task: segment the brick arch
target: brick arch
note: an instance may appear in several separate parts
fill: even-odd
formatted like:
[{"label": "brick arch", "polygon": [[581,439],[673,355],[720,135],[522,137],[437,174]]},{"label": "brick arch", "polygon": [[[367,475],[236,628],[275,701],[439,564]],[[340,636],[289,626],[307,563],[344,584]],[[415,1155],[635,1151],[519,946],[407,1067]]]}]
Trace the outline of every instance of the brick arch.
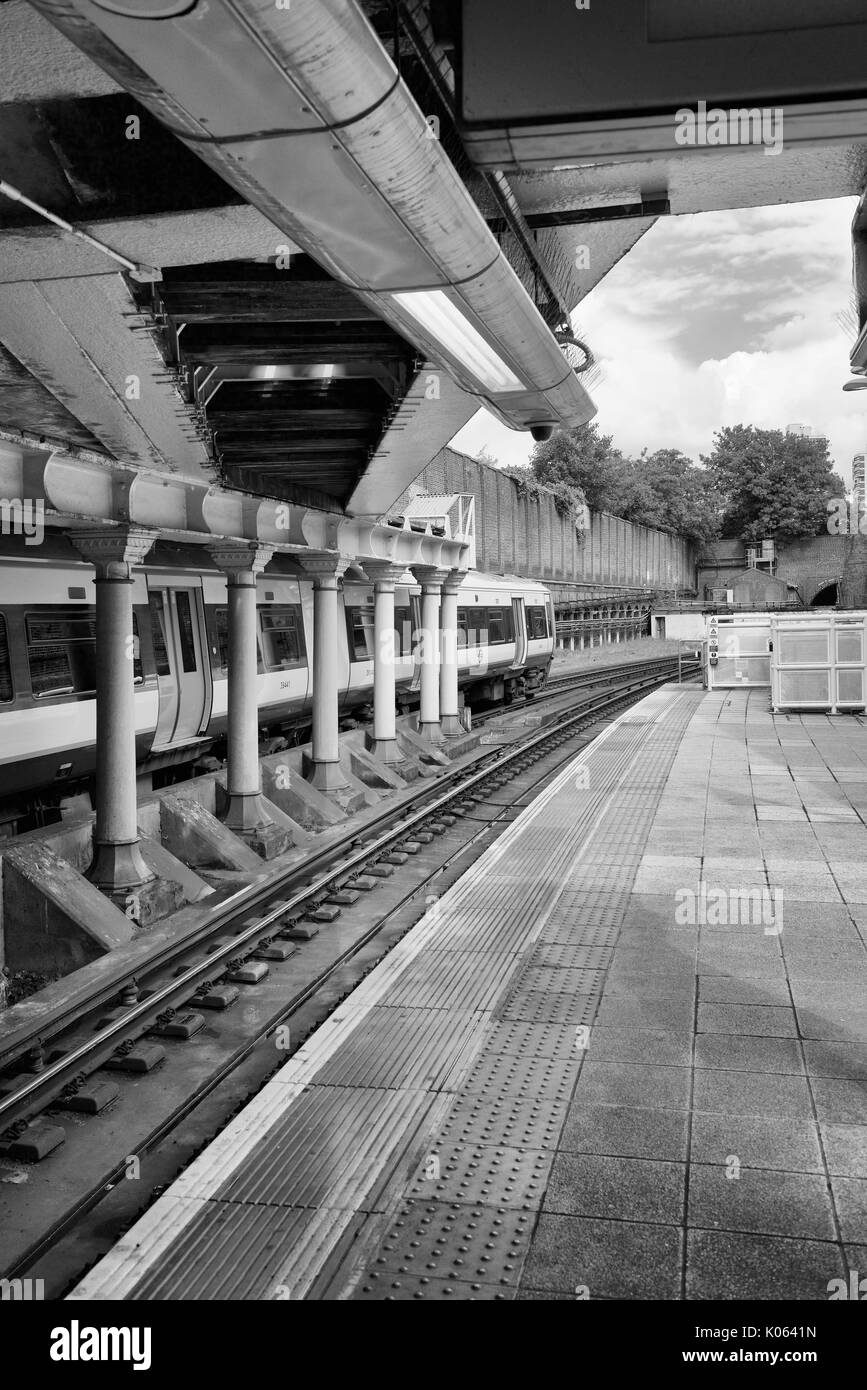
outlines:
[{"label": "brick arch", "polygon": [[819,594],[824,590],[834,586],[839,596],[839,588],[843,575],[841,566],[840,572],[835,575],[823,574],[800,577],[796,580],[791,582],[796,582],[803,603],[808,607],[812,605]]},{"label": "brick arch", "polygon": [[839,602],[839,581],[834,580],[828,583],[819,582],[819,586],[808,601],[810,605],[825,606],[833,606]]}]

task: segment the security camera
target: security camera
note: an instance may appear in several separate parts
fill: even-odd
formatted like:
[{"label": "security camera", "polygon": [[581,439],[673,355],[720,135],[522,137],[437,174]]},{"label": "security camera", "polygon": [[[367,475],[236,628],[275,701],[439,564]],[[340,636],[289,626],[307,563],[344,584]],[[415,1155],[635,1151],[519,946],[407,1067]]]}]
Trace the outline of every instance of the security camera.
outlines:
[{"label": "security camera", "polygon": [[550,424],[540,424],[531,426],[530,430],[533,440],[537,442],[544,442],[551,438],[553,434],[555,426]]}]

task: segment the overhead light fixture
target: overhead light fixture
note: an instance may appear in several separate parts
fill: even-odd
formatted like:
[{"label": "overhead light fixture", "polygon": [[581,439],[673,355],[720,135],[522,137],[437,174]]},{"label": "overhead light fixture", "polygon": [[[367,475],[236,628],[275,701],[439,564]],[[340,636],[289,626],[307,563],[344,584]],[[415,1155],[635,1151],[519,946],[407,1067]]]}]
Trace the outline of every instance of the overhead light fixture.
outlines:
[{"label": "overhead light fixture", "polygon": [[418,322],[448,353],[454,357],[486,388],[493,392],[502,393],[527,390],[526,386],[511,370],[455,304],[440,290],[397,292],[391,296],[397,305]]}]

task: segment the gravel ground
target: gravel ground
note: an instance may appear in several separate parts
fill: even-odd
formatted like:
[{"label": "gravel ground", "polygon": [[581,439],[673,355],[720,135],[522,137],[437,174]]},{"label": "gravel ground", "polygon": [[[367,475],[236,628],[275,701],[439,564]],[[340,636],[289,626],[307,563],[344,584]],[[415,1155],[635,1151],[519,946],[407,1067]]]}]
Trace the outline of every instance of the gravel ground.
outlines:
[{"label": "gravel ground", "polygon": [[552,674],[562,674],[574,669],[599,665],[609,666],[650,659],[667,655],[677,655],[679,648],[686,654],[696,650],[697,644],[672,640],[644,637],[616,644],[608,644],[579,652],[555,651],[551,670]]}]

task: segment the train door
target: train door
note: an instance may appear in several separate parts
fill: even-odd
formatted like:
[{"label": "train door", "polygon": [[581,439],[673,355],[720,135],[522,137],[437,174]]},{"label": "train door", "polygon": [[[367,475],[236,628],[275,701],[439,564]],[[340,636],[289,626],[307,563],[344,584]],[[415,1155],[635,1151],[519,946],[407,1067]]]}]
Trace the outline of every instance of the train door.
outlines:
[{"label": "train door", "polygon": [[421,628],[421,605],[422,601],[420,595],[410,595],[410,601],[412,633],[413,673],[409,688],[413,691],[420,691],[421,679],[421,649],[419,636]]},{"label": "train door", "polygon": [[514,668],[522,668],[526,664],[527,654],[527,637],[526,614],[523,596],[512,596],[513,621],[515,636],[515,653]]},{"label": "train door", "polygon": [[191,741],[205,731],[210,711],[211,693],[211,674],[205,637],[201,584],[186,580],[164,580],[148,576],[148,587],[151,627],[159,694],[158,721],[153,747],[157,750]]}]

